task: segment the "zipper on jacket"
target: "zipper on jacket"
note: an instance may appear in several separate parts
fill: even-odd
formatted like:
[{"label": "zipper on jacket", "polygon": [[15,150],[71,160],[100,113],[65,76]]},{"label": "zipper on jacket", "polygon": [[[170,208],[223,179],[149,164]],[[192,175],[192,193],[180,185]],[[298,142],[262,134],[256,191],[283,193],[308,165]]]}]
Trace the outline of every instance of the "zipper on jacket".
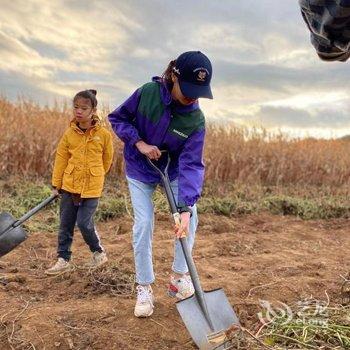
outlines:
[{"label": "zipper on jacket", "polygon": [[165,127],[165,131],[162,138],[161,139],[160,147],[161,146],[164,144],[164,141],[168,132],[172,118],[173,118],[173,115],[170,109],[170,116],[169,121],[166,128]]}]

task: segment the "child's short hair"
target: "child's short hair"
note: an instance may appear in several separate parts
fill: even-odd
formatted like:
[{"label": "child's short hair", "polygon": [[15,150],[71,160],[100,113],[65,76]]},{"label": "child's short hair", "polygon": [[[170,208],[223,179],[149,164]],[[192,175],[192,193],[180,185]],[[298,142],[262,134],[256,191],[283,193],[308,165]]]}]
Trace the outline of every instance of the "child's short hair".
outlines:
[{"label": "child's short hair", "polygon": [[96,97],[97,91],[93,89],[91,89],[87,90],[81,91],[76,94],[73,99],[73,104],[78,98],[82,98],[89,99],[91,102],[92,107],[95,108],[97,105],[97,99]]}]

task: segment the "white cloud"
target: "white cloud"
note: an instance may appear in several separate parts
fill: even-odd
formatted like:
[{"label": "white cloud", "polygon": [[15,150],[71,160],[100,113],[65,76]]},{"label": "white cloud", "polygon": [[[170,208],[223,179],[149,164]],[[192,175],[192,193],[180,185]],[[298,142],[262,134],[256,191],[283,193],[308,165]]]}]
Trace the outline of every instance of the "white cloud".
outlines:
[{"label": "white cloud", "polygon": [[[28,77],[34,76],[40,78],[53,80],[58,79],[57,72],[68,72],[106,75],[110,70],[118,65],[116,57],[124,54],[123,47],[129,40],[128,30],[134,30],[138,28],[138,24],[127,18],[116,9],[111,9],[108,4],[98,3],[89,11],[84,10],[84,7],[72,9],[61,1],[46,2],[33,0],[28,2],[16,1],[8,2],[3,5],[0,13],[1,53],[3,58],[0,63],[0,69],[17,71]],[[61,58],[52,58],[45,56],[51,49],[55,50]]]},{"label": "white cloud", "polygon": [[340,90],[338,91],[332,91],[328,92],[322,91],[318,91],[314,92],[308,91],[302,94],[297,94],[286,98],[269,101],[260,105],[278,107],[285,107],[305,109],[312,108],[320,108],[328,106],[332,106],[340,109],[345,107],[349,102],[350,97],[349,93],[345,91]]},{"label": "white cloud", "polygon": [[217,57],[224,61],[233,62],[241,61],[242,57],[250,58],[253,62],[259,51],[259,46],[255,43],[246,39],[242,34],[245,29],[234,23],[205,23],[198,26],[190,38],[190,41],[193,47],[204,48],[213,53],[213,58]]},{"label": "white cloud", "polygon": [[200,49],[211,58],[214,68],[213,88],[214,100],[201,100],[201,106],[208,118],[224,122],[228,120],[245,125],[263,125],[272,128],[328,130],[337,129],[346,122],[346,114],[350,90],[347,86],[347,70],[345,65],[325,64],[319,61],[308,39],[308,33],[295,1],[279,2],[278,7],[275,0],[214,2],[205,0],[199,6],[197,1],[166,2],[159,0],[139,1],[106,0],[87,2],[76,0],[56,0],[51,2],[40,0],[11,0],[3,3],[0,14],[0,75],[5,81],[0,86],[0,92],[11,91],[11,96],[23,93],[29,94],[32,99],[41,101],[48,96],[70,98],[79,90],[86,88],[97,88],[100,104],[109,103],[113,109],[153,75],[161,74],[170,60],[183,51]]}]

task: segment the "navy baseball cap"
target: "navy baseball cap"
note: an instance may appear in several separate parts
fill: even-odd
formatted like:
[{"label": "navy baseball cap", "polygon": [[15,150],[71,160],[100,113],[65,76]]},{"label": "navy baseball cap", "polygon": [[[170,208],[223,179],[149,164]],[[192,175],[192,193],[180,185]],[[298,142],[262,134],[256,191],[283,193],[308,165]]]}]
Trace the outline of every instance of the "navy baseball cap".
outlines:
[{"label": "navy baseball cap", "polygon": [[181,91],[184,96],[189,98],[196,99],[200,97],[214,99],[210,87],[210,83],[212,75],[212,66],[210,61],[206,55],[199,51],[189,51],[180,55],[176,60],[176,64],[173,70],[178,78]]}]

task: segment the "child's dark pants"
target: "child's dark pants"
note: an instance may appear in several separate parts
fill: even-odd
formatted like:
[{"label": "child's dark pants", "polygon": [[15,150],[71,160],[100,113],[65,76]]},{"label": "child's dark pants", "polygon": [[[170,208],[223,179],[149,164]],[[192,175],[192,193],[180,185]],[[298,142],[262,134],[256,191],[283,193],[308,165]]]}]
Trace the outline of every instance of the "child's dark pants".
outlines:
[{"label": "child's dark pants", "polygon": [[71,254],[71,250],[70,250],[73,239],[74,228],[76,223],[80,230],[85,241],[92,252],[102,252],[103,248],[101,245],[99,237],[94,225],[93,216],[97,208],[98,202],[98,198],[91,198],[81,199],[80,204],[76,206],[73,201],[72,194],[67,192],[62,191],[60,206],[60,226],[58,238],[58,248],[57,252],[58,256],[68,261],[70,260]]}]

